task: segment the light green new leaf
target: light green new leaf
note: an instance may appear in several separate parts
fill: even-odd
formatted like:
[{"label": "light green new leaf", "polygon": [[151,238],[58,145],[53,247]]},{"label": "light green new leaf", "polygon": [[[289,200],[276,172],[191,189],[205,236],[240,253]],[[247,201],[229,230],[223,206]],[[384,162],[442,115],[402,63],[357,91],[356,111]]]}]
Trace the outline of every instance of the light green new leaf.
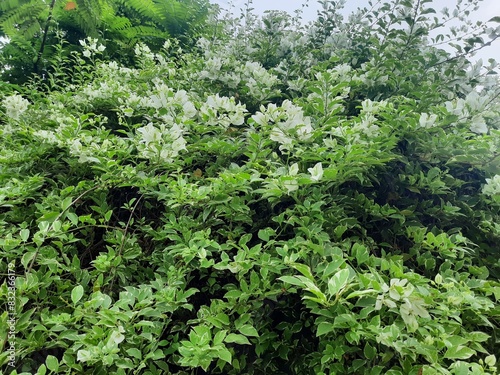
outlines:
[{"label": "light green new leaf", "polygon": [[79,285],[75,287],[74,287],[71,293],[71,299],[73,303],[73,304],[77,304],[81,299],[83,295],[84,291],[84,290],[83,286]]},{"label": "light green new leaf", "polygon": [[20,236],[23,242],[26,242],[29,238],[30,233],[29,229],[22,229],[20,232]]},{"label": "light green new leaf", "polygon": [[229,343],[234,343],[241,344],[250,345],[250,343],[246,337],[242,335],[239,334],[229,333],[224,340],[224,342]]},{"label": "light green new leaf", "polygon": [[53,372],[57,372],[59,368],[59,363],[58,359],[54,356],[50,355],[48,355],[46,359],[45,363],[48,369]]},{"label": "light green new leaf", "polygon": [[228,363],[231,364],[232,360],[232,356],[229,350],[225,348],[222,348],[217,350],[217,355],[218,353],[219,358]]},{"label": "light green new leaf", "polygon": [[301,287],[303,287],[305,286],[303,282],[299,279],[297,277],[291,276],[283,276],[277,279],[280,280],[286,283]]},{"label": "light green new leaf", "polygon": [[316,336],[320,336],[324,335],[333,331],[335,327],[334,326],[332,323],[326,322],[321,322],[318,326],[316,334]]},{"label": "light green new leaf", "polygon": [[345,287],[348,281],[350,273],[348,269],[342,269],[329,279],[328,284],[328,290],[330,295],[333,296],[340,292],[339,291]]},{"label": "light green new leaf", "polygon": [[130,348],[126,350],[127,354],[129,354],[131,356],[140,360],[142,359],[142,354],[140,350],[136,348]]},{"label": "light green new leaf", "polygon": [[35,374],[38,375],[45,375],[47,373],[47,369],[45,365],[46,364],[42,364],[38,369],[37,373]]},{"label": "light green new leaf", "polygon": [[467,359],[476,354],[476,351],[464,346],[456,346],[449,348],[446,352],[443,358],[452,359]]},{"label": "light green new leaf", "polygon": [[252,326],[248,324],[245,324],[239,328],[239,332],[245,335],[246,336],[253,336],[258,337],[259,335],[256,329]]}]

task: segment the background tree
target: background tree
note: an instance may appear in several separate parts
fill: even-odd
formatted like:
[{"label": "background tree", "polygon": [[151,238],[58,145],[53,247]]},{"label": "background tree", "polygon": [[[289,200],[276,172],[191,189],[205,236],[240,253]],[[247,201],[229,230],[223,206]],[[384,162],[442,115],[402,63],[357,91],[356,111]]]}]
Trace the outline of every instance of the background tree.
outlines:
[{"label": "background tree", "polygon": [[[207,0],[153,0],[147,1],[125,0],[53,0],[49,2],[42,0],[11,0],[0,3],[0,31],[2,36],[8,38],[8,42],[3,48],[0,55],[0,66],[4,80],[15,82],[22,82],[28,79],[32,73],[40,74],[45,71],[50,71],[50,67],[58,61],[52,58],[56,53],[68,56],[70,52],[81,48],[78,42],[86,37],[97,38],[105,44],[110,57],[125,61],[131,54],[131,48],[139,41],[146,42],[154,50],[158,50],[167,38],[177,38],[184,47],[192,44],[193,38],[203,32],[204,22],[212,8]],[[61,37],[65,42],[62,50],[56,48]]]}]

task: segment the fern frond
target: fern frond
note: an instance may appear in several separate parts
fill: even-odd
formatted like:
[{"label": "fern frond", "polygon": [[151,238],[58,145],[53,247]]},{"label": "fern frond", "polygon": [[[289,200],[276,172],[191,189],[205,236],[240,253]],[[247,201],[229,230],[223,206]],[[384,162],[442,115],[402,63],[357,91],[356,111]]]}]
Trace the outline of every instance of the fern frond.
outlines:
[{"label": "fern frond", "polygon": [[103,20],[107,27],[108,28],[113,31],[118,31],[127,29],[132,27],[132,24],[128,18],[116,16],[111,18]]},{"label": "fern frond", "polygon": [[25,30],[29,28],[33,24],[38,24],[38,27],[41,27],[38,20],[43,12],[47,10],[47,5],[42,2],[34,2],[32,3],[25,4],[16,9],[6,13],[0,18],[0,27],[7,36],[12,37],[19,34],[24,35]]},{"label": "fern frond", "polygon": [[26,0],[25,1],[19,0],[3,0],[0,4],[0,11],[10,11],[14,9],[18,8],[24,4],[22,3],[26,3]]},{"label": "fern frond", "polygon": [[97,37],[98,35],[98,28],[101,22],[100,13],[101,15],[101,10],[100,3],[96,1],[84,0],[76,0],[77,6],[77,11],[73,13],[74,20],[81,30],[83,30],[88,36]]},{"label": "fern frond", "polygon": [[169,38],[169,33],[160,31],[157,27],[153,26],[134,26],[123,30],[122,33],[127,39],[137,39],[145,37],[153,37],[158,38],[165,39]]},{"label": "fern frond", "polygon": [[30,39],[34,38],[38,33],[39,35],[42,31],[41,25],[37,22],[38,23],[33,23],[26,28],[23,33],[23,36],[28,39]]},{"label": "fern frond", "polygon": [[151,19],[155,19],[157,16],[154,0],[118,0],[117,2],[125,7],[141,16],[142,18]]}]

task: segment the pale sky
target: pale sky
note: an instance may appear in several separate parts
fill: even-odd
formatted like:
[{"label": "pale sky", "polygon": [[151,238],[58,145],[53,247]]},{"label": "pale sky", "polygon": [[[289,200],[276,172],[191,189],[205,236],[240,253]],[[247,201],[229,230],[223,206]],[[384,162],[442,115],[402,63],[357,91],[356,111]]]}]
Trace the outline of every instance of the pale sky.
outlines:
[{"label": "pale sky", "polygon": [[[252,6],[256,14],[262,14],[267,10],[284,10],[294,15],[294,10],[301,8],[303,3],[308,2],[308,7],[304,8],[303,19],[306,22],[316,19],[318,9],[320,9],[320,5],[314,0],[253,0]],[[473,17],[474,22],[475,20],[487,21],[493,17],[500,16],[500,0],[484,0],[480,3],[480,7]],[[500,40],[496,40],[492,45],[481,50],[474,56],[473,60],[483,59],[483,64],[487,63],[488,58],[493,58],[500,63]],[[358,8],[368,7],[368,0],[347,0],[344,9],[342,13],[346,16]],[[432,4],[425,4],[435,9],[439,13],[442,8],[447,7],[452,11],[457,0],[433,0]],[[240,9],[245,7],[247,0],[231,0],[238,15]],[[223,8],[227,8],[230,0],[211,0],[212,2],[220,4]],[[491,23],[491,27],[499,27],[500,23]],[[488,42],[489,38],[485,35],[484,40]],[[376,0],[372,1],[376,4]]]}]

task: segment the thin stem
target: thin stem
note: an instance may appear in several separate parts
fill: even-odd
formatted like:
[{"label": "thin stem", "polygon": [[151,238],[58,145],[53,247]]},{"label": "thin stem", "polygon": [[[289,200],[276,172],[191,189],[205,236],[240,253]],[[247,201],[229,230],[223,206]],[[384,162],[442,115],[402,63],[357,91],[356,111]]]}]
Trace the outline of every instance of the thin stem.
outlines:
[{"label": "thin stem", "polygon": [[50,25],[53,15],[53,8],[54,10],[56,0],[52,0],[49,9],[49,15],[47,19],[45,27],[42,41],[38,55],[33,67],[33,71],[34,73],[38,73],[38,66],[43,54],[44,49],[46,44],[47,37]]},{"label": "thin stem", "polygon": [[[124,247],[127,234],[129,227],[134,215],[135,211],[137,208],[144,195],[141,195],[137,200],[131,211],[130,215],[127,222],[123,232],[121,241],[119,249],[116,257],[120,257],[122,253]],[[116,268],[113,269],[114,273],[109,287],[109,291],[111,294],[114,283],[114,281],[116,277]]]},{"label": "thin stem", "polygon": [[[71,207],[82,198],[82,197],[91,192],[99,187],[99,185],[97,185],[80,194],[77,198],[72,201],[70,205],[63,210],[55,219],[52,223],[49,229],[49,231],[53,229],[54,223],[58,221],[70,207]],[[31,271],[41,247],[41,245],[40,245],[35,252],[35,253],[26,272],[25,273],[25,277]]]}]

